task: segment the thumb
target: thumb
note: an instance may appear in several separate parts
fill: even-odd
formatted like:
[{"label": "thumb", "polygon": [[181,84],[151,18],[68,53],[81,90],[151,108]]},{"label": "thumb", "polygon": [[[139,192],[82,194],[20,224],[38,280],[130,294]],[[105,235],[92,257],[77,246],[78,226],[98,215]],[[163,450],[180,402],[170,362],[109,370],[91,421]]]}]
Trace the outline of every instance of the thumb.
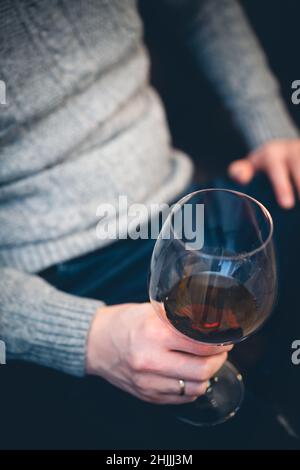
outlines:
[{"label": "thumb", "polygon": [[255,171],[254,164],[250,161],[252,160],[245,159],[241,159],[233,162],[229,165],[228,172],[229,176],[236,181],[241,184],[247,184],[253,178]]}]

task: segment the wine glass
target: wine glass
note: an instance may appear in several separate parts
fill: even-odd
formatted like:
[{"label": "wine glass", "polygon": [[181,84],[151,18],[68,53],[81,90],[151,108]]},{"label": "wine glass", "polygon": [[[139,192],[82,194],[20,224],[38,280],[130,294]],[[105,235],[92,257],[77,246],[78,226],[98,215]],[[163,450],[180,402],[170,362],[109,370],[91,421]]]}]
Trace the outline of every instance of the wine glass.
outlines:
[{"label": "wine glass", "polygon": [[[273,240],[273,222],[270,214],[262,204],[250,196],[236,191],[221,189],[207,189],[194,192],[184,197],[174,205],[162,228],[154,248],[150,265],[149,288],[150,300],[158,315],[180,334],[187,336],[193,341],[219,345],[232,344],[240,342],[259,329],[270,315],[276,298],[277,279]],[[210,425],[221,423],[234,416],[243,401],[244,389],[242,376],[228,360],[210,381],[206,393],[191,404],[177,405],[178,417],[185,422],[197,425]]]}]

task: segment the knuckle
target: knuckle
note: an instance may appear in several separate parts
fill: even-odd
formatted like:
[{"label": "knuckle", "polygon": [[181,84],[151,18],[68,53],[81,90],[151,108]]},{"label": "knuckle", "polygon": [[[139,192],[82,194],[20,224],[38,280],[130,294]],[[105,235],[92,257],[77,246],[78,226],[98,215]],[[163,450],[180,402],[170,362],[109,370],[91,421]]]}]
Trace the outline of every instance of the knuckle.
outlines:
[{"label": "knuckle", "polygon": [[154,359],[151,355],[145,354],[133,354],[131,358],[131,367],[135,372],[151,371],[155,369],[155,363]]},{"label": "knuckle", "polygon": [[274,164],[274,151],[270,148],[266,150],[265,155],[265,160],[267,164]]},{"label": "knuckle", "polygon": [[144,360],[142,356],[137,354],[132,354],[130,358],[130,365],[133,370],[137,372],[139,372],[144,369],[143,368]]},{"label": "knuckle", "polygon": [[156,319],[148,323],[146,333],[147,337],[153,341],[153,339],[160,342],[166,338],[166,327],[162,322],[161,320],[157,319]]},{"label": "knuckle", "polygon": [[148,340],[150,339],[151,340],[155,334],[155,327],[156,329],[155,320],[152,318],[150,318],[145,321],[143,325],[142,335]]},{"label": "knuckle", "polygon": [[265,144],[265,151],[267,155],[271,155],[275,153],[275,152],[278,153],[282,150],[282,144],[278,142],[269,142]]},{"label": "knuckle", "polygon": [[146,336],[151,340],[156,339],[158,334],[159,334],[159,330],[155,322],[151,322],[147,327]]}]

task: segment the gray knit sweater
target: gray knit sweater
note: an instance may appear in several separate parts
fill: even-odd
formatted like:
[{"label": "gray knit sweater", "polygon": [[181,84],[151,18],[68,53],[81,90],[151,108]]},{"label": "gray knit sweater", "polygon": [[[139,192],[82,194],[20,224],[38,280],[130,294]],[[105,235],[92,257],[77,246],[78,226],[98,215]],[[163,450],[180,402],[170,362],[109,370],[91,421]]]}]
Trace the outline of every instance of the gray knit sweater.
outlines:
[{"label": "gray knit sweater", "polygon": [[[128,195],[129,202],[158,203],[174,199],[187,186],[192,174],[192,166],[188,157],[172,148],[163,109],[158,96],[149,84],[149,60],[142,41],[143,31],[134,0],[0,0],[0,79],[7,84],[7,106],[0,105],[0,264],[1,280],[0,303],[0,337],[5,340],[9,357],[32,361],[80,376],[84,374],[86,340],[92,317],[101,302],[77,297],[60,292],[39,278],[35,273],[49,266],[91,251],[109,242],[96,238],[97,208],[102,202],[116,204],[119,194]],[[193,14],[187,17],[186,35],[181,34],[203,70],[214,83],[251,149],[272,138],[297,136],[297,132],[288,115],[279,94],[277,83],[267,66],[264,56],[236,0],[203,0],[193,3]],[[165,0],[170,8],[189,11],[189,0]]]}]

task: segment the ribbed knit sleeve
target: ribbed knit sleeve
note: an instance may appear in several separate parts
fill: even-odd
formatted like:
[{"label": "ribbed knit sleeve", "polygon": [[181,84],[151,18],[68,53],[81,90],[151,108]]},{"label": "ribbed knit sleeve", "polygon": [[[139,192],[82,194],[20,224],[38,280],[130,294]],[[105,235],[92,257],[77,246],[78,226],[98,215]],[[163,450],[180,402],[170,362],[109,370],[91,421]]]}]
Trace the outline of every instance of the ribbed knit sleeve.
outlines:
[{"label": "ribbed knit sleeve", "polygon": [[30,275],[8,268],[0,269],[1,282],[0,299],[0,338],[5,341],[8,359],[20,359],[35,362],[41,365],[48,366],[73,375],[80,376],[85,375],[85,361],[87,337],[91,322],[96,310],[102,303],[95,300],[78,297],[64,293],[54,288],[36,275]]},{"label": "ribbed knit sleeve", "polygon": [[239,3],[235,0],[199,0],[196,13],[194,4],[193,15],[185,32],[185,37],[190,50],[201,68],[213,84],[226,106],[232,113],[233,119],[243,135],[250,150],[256,148],[271,139],[280,138],[298,138],[298,131],[292,120],[280,95],[279,86],[269,67],[264,53]]}]

